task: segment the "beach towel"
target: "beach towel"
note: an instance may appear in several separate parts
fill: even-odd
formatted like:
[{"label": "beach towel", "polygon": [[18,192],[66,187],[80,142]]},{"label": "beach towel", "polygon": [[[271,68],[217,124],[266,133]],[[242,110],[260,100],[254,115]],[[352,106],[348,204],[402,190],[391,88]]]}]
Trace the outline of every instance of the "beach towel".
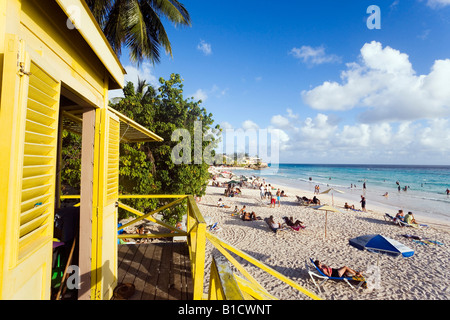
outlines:
[{"label": "beach towel", "polygon": [[412,239],[412,241],[418,244],[423,245],[443,245],[443,243],[429,238],[422,238],[418,236],[407,234],[403,234],[402,236],[406,238]]}]

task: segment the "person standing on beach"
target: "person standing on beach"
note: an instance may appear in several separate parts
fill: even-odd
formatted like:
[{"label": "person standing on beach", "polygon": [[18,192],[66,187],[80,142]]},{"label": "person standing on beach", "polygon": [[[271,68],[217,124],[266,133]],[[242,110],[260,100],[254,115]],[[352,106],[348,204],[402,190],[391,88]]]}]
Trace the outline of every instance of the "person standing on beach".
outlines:
[{"label": "person standing on beach", "polygon": [[279,188],[278,189],[276,193],[276,195],[278,203],[278,207],[280,207],[280,202],[281,192]]},{"label": "person standing on beach", "polygon": [[275,208],[276,200],[274,196],[273,196],[271,192],[269,197],[270,201],[270,208]]},{"label": "person standing on beach", "polygon": [[364,196],[362,194],[361,196],[361,202],[360,200],[362,210],[363,212],[367,212],[366,207],[365,209],[366,204],[366,200]]},{"label": "person standing on beach", "polygon": [[265,189],[263,184],[261,184],[260,189],[260,193],[261,199],[265,198]]}]

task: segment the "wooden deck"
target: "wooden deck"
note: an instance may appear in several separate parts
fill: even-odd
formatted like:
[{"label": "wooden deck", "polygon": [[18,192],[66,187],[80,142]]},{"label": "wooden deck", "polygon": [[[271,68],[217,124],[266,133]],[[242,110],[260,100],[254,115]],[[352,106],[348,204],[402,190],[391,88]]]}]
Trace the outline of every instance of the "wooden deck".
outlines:
[{"label": "wooden deck", "polygon": [[135,293],[127,300],[192,300],[193,294],[193,289],[190,263],[187,245],[185,242],[165,242],[163,243],[127,244],[118,245],[118,284],[125,283],[132,283],[135,287]]}]

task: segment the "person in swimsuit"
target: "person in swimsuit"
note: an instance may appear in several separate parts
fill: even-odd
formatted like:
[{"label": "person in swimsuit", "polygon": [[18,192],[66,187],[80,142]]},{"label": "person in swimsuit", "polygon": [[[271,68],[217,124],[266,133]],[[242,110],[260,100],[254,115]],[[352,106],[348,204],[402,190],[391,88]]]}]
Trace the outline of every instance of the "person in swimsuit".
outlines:
[{"label": "person in swimsuit", "polygon": [[346,266],[344,266],[338,269],[335,269],[327,266],[323,264],[318,260],[315,260],[314,263],[324,274],[330,277],[340,277],[347,276],[345,277],[358,276],[362,276],[362,274]]},{"label": "person in swimsuit", "polygon": [[366,207],[366,201],[365,197],[361,195],[361,202],[360,200],[362,211],[367,212]]},{"label": "person in swimsuit", "polygon": [[278,201],[278,205],[280,208],[280,202],[281,192],[279,188],[276,193],[277,201]]}]

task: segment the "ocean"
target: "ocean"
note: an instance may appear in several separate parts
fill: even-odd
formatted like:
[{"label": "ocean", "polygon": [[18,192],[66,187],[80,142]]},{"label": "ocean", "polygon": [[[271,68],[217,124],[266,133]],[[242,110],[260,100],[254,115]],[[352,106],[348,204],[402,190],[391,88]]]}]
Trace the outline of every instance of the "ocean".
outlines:
[{"label": "ocean", "polygon": [[[400,209],[413,212],[419,222],[421,216],[438,220],[450,224],[450,196],[445,193],[450,186],[450,166],[400,165],[309,164],[280,164],[267,169],[250,171],[246,170],[233,170],[234,174],[249,176],[253,175],[262,177],[269,183],[282,185],[307,190],[314,191],[314,186],[318,184],[321,192],[332,186],[346,194],[334,193],[334,197],[342,196],[352,201],[356,208],[360,208],[360,196],[364,194],[367,200],[366,208],[370,210],[371,203],[386,208],[386,212],[394,214]],[[382,196],[388,191],[388,197]],[[366,186],[365,191],[363,187],[364,181]],[[407,191],[403,190],[407,186]]]}]

